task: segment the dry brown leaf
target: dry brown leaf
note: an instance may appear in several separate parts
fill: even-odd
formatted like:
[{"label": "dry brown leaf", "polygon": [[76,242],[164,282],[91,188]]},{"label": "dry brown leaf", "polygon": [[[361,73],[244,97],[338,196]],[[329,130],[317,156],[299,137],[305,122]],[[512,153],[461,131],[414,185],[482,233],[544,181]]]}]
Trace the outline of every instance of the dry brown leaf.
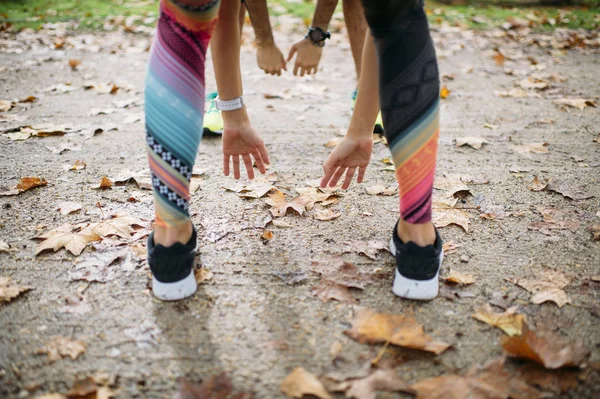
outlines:
[{"label": "dry brown leaf", "polygon": [[577,367],[581,366],[588,352],[583,346],[581,342],[571,345],[556,335],[550,332],[532,332],[524,322],[521,335],[510,337],[503,337],[501,342],[503,347],[506,352],[513,356],[530,360],[543,366],[549,369],[557,369],[563,367]]},{"label": "dry brown leaf", "polygon": [[69,357],[74,360],[83,354],[86,350],[86,344],[80,340],[73,340],[63,337],[56,337],[43,347],[37,350],[35,354],[46,354],[50,362],[52,363],[65,357]]},{"label": "dry brown leaf", "polygon": [[262,234],[261,237],[266,240],[269,241],[273,239],[274,235],[274,234],[271,230],[265,229],[264,229]]},{"label": "dry brown leaf", "polygon": [[345,390],[345,398],[364,399],[376,399],[378,391],[391,392],[401,392],[413,394],[414,390],[410,388],[410,386],[405,380],[398,376],[394,370],[386,369],[378,369],[368,376],[363,378],[351,379],[340,384],[340,389]]},{"label": "dry brown leaf", "polygon": [[390,252],[388,245],[381,242],[375,241],[348,241],[344,242],[344,246],[341,253],[358,253],[359,255],[363,255],[373,260],[377,260],[377,256],[380,251],[385,251]]},{"label": "dry brown leaf", "polygon": [[301,398],[305,395],[313,395],[321,399],[332,399],[331,395],[326,391],[322,383],[312,374],[308,372],[302,367],[298,367],[291,372],[281,383],[281,391],[287,396],[293,398]]},{"label": "dry brown leaf", "polygon": [[562,98],[554,100],[554,103],[560,105],[564,105],[576,108],[582,110],[588,106],[593,107],[597,107],[597,105],[594,101],[590,99],[576,98]]},{"label": "dry brown leaf", "polygon": [[523,153],[531,153],[542,154],[549,153],[549,149],[546,147],[550,144],[546,142],[540,142],[536,143],[526,143],[518,145],[514,145],[513,147],[516,152]]},{"label": "dry brown leaf", "polygon": [[334,210],[328,209],[324,209],[316,212],[313,216],[314,219],[322,221],[330,221],[335,219],[341,216],[341,213],[333,211]]},{"label": "dry brown leaf", "polygon": [[547,190],[555,192],[560,194],[567,198],[574,200],[582,200],[595,197],[594,195],[589,193],[589,189],[585,186],[577,185],[578,181],[560,180],[555,179],[548,182]]},{"label": "dry brown leaf", "polygon": [[[448,198],[458,197],[460,196],[465,197],[472,194],[470,189],[464,182],[457,178],[442,178],[434,180],[434,188],[436,189],[445,191],[445,197]],[[447,204],[444,203],[443,207],[448,208]]]},{"label": "dry brown leaf", "polygon": [[357,304],[358,302],[353,296],[349,288],[341,284],[334,283],[329,281],[322,281],[320,284],[312,288],[311,293],[324,302],[331,300],[336,300],[344,303],[353,304]]},{"label": "dry brown leaf", "polygon": [[116,395],[111,389],[105,386],[98,386],[96,382],[93,377],[88,377],[76,380],[73,385],[71,389],[67,392],[66,396],[70,399],[110,399]]},{"label": "dry brown leaf", "polygon": [[47,181],[45,179],[37,177],[23,177],[15,187],[15,189],[23,191],[26,191],[36,187],[43,186],[47,185]]},{"label": "dry brown leaf", "polygon": [[576,370],[561,369],[555,370],[548,370],[535,364],[528,364],[517,370],[516,375],[521,379],[526,381],[531,385],[538,387],[544,391],[549,391],[556,396],[578,386],[580,371]]},{"label": "dry brown leaf", "polygon": [[527,186],[530,190],[535,191],[537,192],[542,191],[548,186],[549,180],[550,179],[545,179],[542,181],[537,177],[539,176],[534,176],[534,178],[531,184]]},{"label": "dry brown leaf", "polygon": [[378,184],[370,187],[367,187],[366,190],[367,194],[372,195],[376,195],[391,196],[396,194],[398,189],[398,188],[397,184],[394,184],[387,187],[382,184]]},{"label": "dry brown leaf", "polygon": [[540,95],[534,92],[529,92],[524,90],[520,88],[512,88],[506,91],[495,91],[494,94],[499,97],[524,98],[538,98],[541,96]]},{"label": "dry brown leaf", "polygon": [[526,382],[510,374],[504,367],[504,358],[492,361],[480,368],[473,368],[465,375],[444,375],[422,380],[411,386],[417,393],[416,399],[509,399],[536,399],[541,398],[540,392],[532,387],[528,386]]},{"label": "dry brown leaf", "polygon": [[2,240],[0,240],[0,253],[5,253],[10,252],[13,250],[8,243]]},{"label": "dry brown leaf", "polygon": [[336,137],[327,141],[324,145],[325,147],[332,148],[336,146],[342,141],[342,137]]},{"label": "dry brown leaf", "polygon": [[505,332],[508,336],[520,335],[522,331],[522,327],[526,320],[525,315],[516,313],[518,308],[516,306],[508,308],[505,312],[499,313],[495,313],[488,303],[483,306],[475,309],[475,313],[471,315],[474,318],[485,323],[498,328]]},{"label": "dry brown leaf", "polygon": [[81,60],[75,59],[69,59],[68,61],[68,65],[74,70],[81,64]]},{"label": "dry brown leaf", "polygon": [[336,195],[331,193],[324,193],[313,187],[308,188],[300,190],[297,190],[302,194],[288,203],[285,199],[284,193],[278,190],[268,195],[270,196],[265,202],[272,207],[270,211],[274,217],[284,216],[290,208],[292,209],[302,216],[306,210],[310,210],[316,202],[323,202]]},{"label": "dry brown leaf", "polygon": [[236,192],[240,198],[256,199],[264,197],[266,194],[272,190],[276,190],[275,186],[273,186],[271,182],[263,181],[254,181],[249,184],[242,184],[238,183],[233,185],[223,186],[224,190]]},{"label": "dry brown leaf", "polygon": [[100,222],[92,225],[93,232],[103,238],[110,236],[118,236],[126,239],[131,238],[131,234],[134,230],[130,226],[136,226],[145,227],[146,223],[141,219],[125,214],[118,214]]},{"label": "dry brown leaf", "polygon": [[78,211],[82,209],[82,205],[76,202],[66,201],[62,201],[64,202],[59,202],[57,209],[61,214],[62,215],[67,215],[74,212]]},{"label": "dry brown leaf", "polygon": [[203,267],[196,269],[194,273],[195,278],[198,285],[203,283],[212,279],[213,275],[213,273],[209,270]]},{"label": "dry brown leaf", "polygon": [[596,241],[600,241],[600,225],[591,225],[589,229],[593,236],[593,240]]},{"label": "dry brown leaf", "polygon": [[91,187],[92,189],[97,190],[103,190],[111,188],[114,184],[107,176],[103,176],[98,184]]},{"label": "dry brown leaf", "polygon": [[4,100],[0,100],[0,112],[4,112],[8,111],[12,108],[13,104],[12,101]]},{"label": "dry brown leaf", "polygon": [[440,91],[440,98],[445,99],[450,95],[451,91],[445,86],[443,86]]},{"label": "dry brown leaf", "polygon": [[472,275],[463,273],[451,268],[447,276],[442,278],[448,283],[458,284],[463,285],[469,285],[475,283],[475,279]]},{"label": "dry brown leaf", "polygon": [[534,278],[526,278],[518,279],[508,278],[507,281],[517,285],[534,294],[530,299],[531,303],[538,304],[549,301],[556,303],[560,307],[568,303],[572,303],[570,299],[563,289],[565,287],[570,283],[570,279],[568,278],[561,272],[549,269],[544,269]]},{"label": "dry brown leaf", "polygon": [[86,164],[83,160],[77,160],[70,166],[69,170],[80,170],[85,169],[87,165]]},{"label": "dry brown leaf", "polygon": [[451,241],[448,241],[444,242],[443,247],[444,255],[449,255],[453,253],[457,252],[458,248],[462,247],[462,245],[460,244],[456,244],[455,242],[450,240]]},{"label": "dry brown leaf", "polygon": [[89,243],[101,240],[101,237],[93,231],[94,225],[82,224],[75,226],[73,226],[67,223],[36,238],[44,239],[44,241],[37,246],[35,254],[37,255],[46,250],[52,249],[55,252],[63,247],[76,256],[80,255],[83,250]]},{"label": "dry brown leaf", "polygon": [[462,227],[464,231],[468,233],[469,225],[469,221],[470,217],[468,213],[458,209],[446,208],[434,208],[432,216],[432,220],[435,226],[439,228],[445,227],[454,224]]},{"label": "dry brown leaf", "polygon": [[493,57],[492,57],[495,61],[498,66],[503,66],[506,60],[506,58],[500,51],[496,50]]},{"label": "dry brown leaf", "polygon": [[253,395],[244,392],[234,393],[233,385],[228,376],[224,373],[205,379],[199,386],[181,377],[178,381],[179,384],[178,391],[172,399],[251,399]]},{"label": "dry brown leaf", "polygon": [[332,265],[329,261],[323,264],[319,262],[313,262],[313,271],[321,275],[321,279],[335,284],[339,284],[346,287],[351,288],[363,289],[372,282],[371,276],[363,272],[356,266],[340,259],[340,263]]},{"label": "dry brown leaf", "polygon": [[6,277],[0,276],[0,302],[9,302],[23,293],[33,289],[32,287],[26,286],[21,286],[16,283],[11,277]]},{"label": "dry brown leaf", "polygon": [[548,88],[550,84],[548,81],[531,76],[527,78],[518,82],[517,84],[522,88],[526,90],[544,90]]},{"label": "dry brown leaf", "polygon": [[356,307],[351,329],[344,331],[344,334],[361,343],[383,343],[388,342],[394,345],[431,352],[439,355],[451,346],[441,341],[435,341],[429,336],[425,334],[423,326],[417,322],[413,315],[398,315],[387,313],[378,313],[371,309],[362,307]]},{"label": "dry brown leaf", "polygon": [[466,145],[467,145],[477,150],[481,149],[484,144],[490,143],[486,140],[480,137],[469,136],[467,137],[459,137],[455,138],[456,146],[456,147],[460,147]]}]

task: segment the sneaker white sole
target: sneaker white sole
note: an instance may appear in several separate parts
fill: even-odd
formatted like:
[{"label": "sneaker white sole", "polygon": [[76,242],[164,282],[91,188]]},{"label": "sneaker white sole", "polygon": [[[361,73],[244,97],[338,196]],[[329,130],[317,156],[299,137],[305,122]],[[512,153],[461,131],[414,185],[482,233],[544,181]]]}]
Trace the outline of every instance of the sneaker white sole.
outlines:
[{"label": "sneaker white sole", "polygon": [[[439,267],[435,277],[429,280],[416,280],[410,279],[401,275],[396,268],[392,291],[397,296],[408,299],[417,300],[431,300],[437,297],[439,290],[439,272],[443,259],[443,251],[440,258]],[[396,248],[392,238],[390,245],[390,250],[395,257],[396,252]]]},{"label": "sneaker white sole", "polygon": [[152,293],[158,298],[164,301],[171,301],[180,300],[191,296],[196,292],[197,284],[194,273],[193,268],[188,276],[181,280],[176,282],[168,283],[158,281],[153,275],[152,280]]}]

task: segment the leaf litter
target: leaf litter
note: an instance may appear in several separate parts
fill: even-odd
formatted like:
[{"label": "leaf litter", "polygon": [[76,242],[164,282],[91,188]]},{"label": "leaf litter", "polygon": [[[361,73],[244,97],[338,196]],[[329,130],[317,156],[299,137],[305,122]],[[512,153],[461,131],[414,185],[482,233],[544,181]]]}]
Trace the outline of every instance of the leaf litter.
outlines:
[{"label": "leaf litter", "polygon": [[559,308],[572,301],[563,289],[572,281],[561,272],[550,269],[544,269],[531,278],[508,278],[505,280],[517,285],[533,294],[529,301],[535,304],[540,304],[549,301],[554,302]]},{"label": "leaf litter", "polygon": [[46,354],[50,363],[53,363],[65,357],[69,357],[73,360],[77,359],[80,356],[86,351],[86,344],[80,340],[73,340],[63,337],[55,337],[43,347],[37,350],[35,354]]},{"label": "leaf litter", "polygon": [[332,399],[332,396],[327,391],[319,379],[315,376],[301,367],[297,367],[281,382],[281,391],[287,396],[293,398],[301,398],[306,395],[313,395],[321,399]]},{"label": "leaf litter", "polygon": [[10,302],[14,299],[20,296],[21,294],[33,289],[33,287],[20,285],[10,277],[6,276],[0,276],[0,303],[5,302]]},{"label": "leaf litter", "polygon": [[235,393],[231,379],[224,373],[218,375],[214,375],[204,380],[201,384],[197,384],[180,377],[178,381],[178,390],[173,399],[251,399],[253,395],[246,392]]},{"label": "leaf litter", "polygon": [[475,319],[502,330],[509,336],[520,335],[522,331],[523,325],[526,321],[525,315],[517,313],[518,306],[511,307],[500,313],[495,313],[489,304],[484,304],[486,305],[476,308],[472,316]]}]

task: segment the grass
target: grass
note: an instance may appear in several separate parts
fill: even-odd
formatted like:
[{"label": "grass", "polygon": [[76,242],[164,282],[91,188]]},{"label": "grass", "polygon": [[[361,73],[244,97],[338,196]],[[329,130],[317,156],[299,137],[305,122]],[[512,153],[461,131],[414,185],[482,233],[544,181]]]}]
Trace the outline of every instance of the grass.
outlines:
[{"label": "grass", "polygon": [[[132,23],[139,24],[153,25],[157,16],[158,0],[0,0],[0,23],[10,23],[15,29],[28,28],[38,29],[45,23],[77,21],[80,29],[102,29],[106,20],[112,16],[139,17]],[[533,29],[539,31],[550,30],[560,27],[567,28],[600,29],[600,0],[588,0],[588,6],[552,7],[509,7],[489,5],[448,5],[426,0],[426,6],[430,20],[434,24],[443,22],[478,29],[497,27],[514,18],[530,20]],[[273,15],[290,14],[301,18],[306,24],[310,23],[315,3],[309,0],[296,0],[292,2],[281,0],[270,0],[269,4]],[[338,10],[342,10],[339,3]]]}]

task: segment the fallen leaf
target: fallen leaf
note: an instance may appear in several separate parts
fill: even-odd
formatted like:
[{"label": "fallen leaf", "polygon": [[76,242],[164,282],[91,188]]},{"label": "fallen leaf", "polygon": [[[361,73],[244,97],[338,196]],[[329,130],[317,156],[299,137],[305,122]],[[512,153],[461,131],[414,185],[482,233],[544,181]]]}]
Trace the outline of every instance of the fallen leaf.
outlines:
[{"label": "fallen leaf", "polygon": [[531,153],[542,154],[549,153],[549,149],[546,147],[550,144],[546,142],[539,142],[537,143],[526,143],[517,145],[513,145],[514,151],[521,153]]},{"label": "fallen leaf", "polygon": [[519,279],[509,278],[506,280],[517,285],[534,294],[530,299],[531,303],[538,304],[548,301],[552,301],[560,307],[568,303],[572,303],[570,299],[563,289],[570,283],[570,279],[561,272],[549,269],[544,269],[534,278],[523,278]]},{"label": "fallen leaf", "polygon": [[557,369],[563,367],[581,367],[588,352],[581,343],[569,344],[556,335],[548,331],[542,332],[535,332],[529,329],[526,323],[524,322],[521,335],[510,337],[502,337],[501,343],[505,351],[513,356],[530,360],[543,366],[549,369]]},{"label": "fallen leaf", "polygon": [[483,144],[487,144],[490,143],[486,140],[480,137],[469,136],[467,137],[459,137],[455,138],[456,146],[456,147],[460,147],[466,145],[468,145],[477,150],[481,149],[483,145]]},{"label": "fallen leaf", "polygon": [[449,198],[458,197],[465,197],[472,194],[470,188],[462,181],[458,179],[450,178],[441,178],[434,181],[434,188],[436,189],[445,191],[445,197]]},{"label": "fallen leaf", "polygon": [[10,110],[13,106],[13,105],[12,101],[4,100],[0,100],[0,112],[5,112]]},{"label": "fallen leaf", "polygon": [[321,399],[332,399],[331,395],[326,391],[322,383],[312,374],[308,372],[302,367],[297,367],[281,382],[281,391],[287,396],[293,398],[301,398],[305,395],[313,395]]},{"label": "fallen leaf", "polygon": [[59,312],[64,313],[72,314],[81,315],[85,314],[92,310],[92,309],[88,302],[86,301],[84,296],[78,292],[77,292],[72,295],[68,295],[68,294],[64,296],[65,304],[63,307],[59,308]]},{"label": "fallen leaf", "polygon": [[469,274],[465,274],[451,268],[447,276],[443,277],[444,281],[448,283],[458,284],[463,285],[469,285],[475,283],[475,278]]},{"label": "fallen leaf", "polygon": [[0,240],[0,253],[5,253],[10,252],[13,250],[10,246],[9,244],[2,240]]},{"label": "fallen leaf", "polygon": [[262,234],[261,237],[262,238],[265,240],[269,241],[273,239],[274,235],[272,231],[267,229],[264,229]]},{"label": "fallen leaf", "polygon": [[69,66],[74,70],[76,70],[81,63],[81,60],[75,59],[69,59],[68,62]]},{"label": "fallen leaf", "polygon": [[485,304],[484,306],[476,308],[475,313],[471,315],[474,318],[485,323],[498,328],[505,332],[508,336],[520,335],[522,331],[522,327],[526,320],[525,315],[516,313],[518,308],[516,306],[508,308],[505,312],[499,313],[495,313],[489,304]]},{"label": "fallen leaf", "polygon": [[74,360],[83,354],[86,350],[86,344],[80,340],[73,340],[63,337],[56,337],[43,347],[37,350],[35,354],[47,354],[48,360],[52,363],[65,357],[69,357]]},{"label": "fallen leaf", "polygon": [[595,241],[600,241],[600,224],[598,225],[594,225],[590,226],[589,231],[592,233],[594,242]]},{"label": "fallen leaf", "polygon": [[342,141],[342,137],[336,137],[327,141],[324,145],[325,147],[332,148],[336,146]]},{"label": "fallen leaf", "polygon": [[564,105],[576,108],[582,110],[588,106],[597,107],[597,104],[593,100],[580,98],[562,98],[554,100],[554,103],[560,105]]},{"label": "fallen leaf", "polygon": [[449,241],[444,242],[443,247],[444,255],[449,255],[453,253],[457,252],[458,248],[462,247],[462,245],[458,244],[451,240]]},{"label": "fallen leaf", "polygon": [[15,187],[15,189],[23,191],[26,191],[36,187],[43,186],[47,185],[47,181],[45,179],[37,177],[23,177]]},{"label": "fallen leaf", "polygon": [[359,255],[363,255],[372,260],[377,260],[377,256],[380,251],[385,251],[390,252],[388,245],[378,241],[346,241],[343,248],[342,253],[358,253]]},{"label": "fallen leaf", "polygon": [[21,286],[16,283],[11,277],[6,277],[0,276],[0,302],[10,302],[21,294],[28,291],[34,288],[27,286]]},{"label": "fallen leaf", "polygon": [[292,209],[302,216],[306,210],[310,210],[316,202],[324,202],[336,194],[324,193],[315,188],[311,187],[300,191],[301,195],[288,202],[285,199],[284,193],[278,190],[268,195],[270,196],[265,202],[272,207],[270,211],[274,217],[280,217],[285,215],[289,209]]},{"label": "fallen leaf", "polygon": [[528,382],[528,384],[535,386],[544,391],[550,391],[553,395],[558,395],[576,387],[579,381],[580,373],[578,370],[570,370],[566,369],[550,370],[546,369],[535,364],[527,364],[519,369],[516,374],[518,378]]},{"label": "fallen leaf", "polygon": [[548,186],[549,180],[550,179],[544,179],[544,181],[542,181],[537,177],[539,176],[534,176],[534,178],[531,184],[527,186],[530,190],[535,191],[537,192],[542,191]]},{"label": "fallen leaf", "polygon": [[498,66],[503,66],[506,60],[506,58],[500,51],[496,50],[493,57],[492,57],[495,61]]},{"label": "fallen leaf", "polygon": [[74,212],[78,211],[82,209],[82,205],[76,202],[66,201],[59,203],[57,209],[61,214],[62,215],[67,215]]},{"label": "fallen leaf", "polygon": [[394,345],[431,352],[439,355],[451,346],[441,341],[435,341],[429,336],[425,334],[423,326],[417,322],[413,315],[398,315],[387,313],[378,313],[371,309],[362,307],[355,307],[351,330],[343,331],[346,335],[360,343],[383,343],[388,342]]},{"label": "fallen leaf", "polygon": [[400,377],[394,370],[386,369],[378,369],[368,376],[363,378],[351,379],[340,384],[338,390],[345,391],[345,398],[366,399],[376,399],[378,391],[391,392],[402,392],[412,394],[416,393],[405,380]]},{"label": "fallen leaf", "polygon": [[586,186],[577,185],[578,181],[558,180],[551,180],[548,184],[546,189],[560,194],[564,196],[573,200],[582,200],[595,197],[594,195],[589,193]]},{"label": "fallen leaf", "polygon": [[199,285],[203,283],[211,280],[213,276],[213,273],[209,270],[203,267],[196,269],[194,273],[197,284]]},{"label": "fallen leaf", "polygon": [[396,194],[398,189],[398,185],[397,184],[393,184],[387,187],[382,184],[377,184],[377,185],[369,187],[366,188],[366,193],[370,195],[376,195],[391,196]]},{"label": "fallen leaf", "polygon": [[491,124],[486,122],[483,126],[484,128],[488,128],[489,129],[494,130],[500,127],[499,125]]},{"label": "fallen leaf", "polygon": [[542,397],[538,391],[532,387],[528,386],[526,382],[513,375],[504,368],[504,358],[491,361],[482,367],[473,367],[465,376],[448,374],[419,381],[411,386],[417,393],[416,399],[506,399],[510,398],[517,399],[537,399]]},{"label": "fallen leaf", "polygon": [[133,181],[139,188],[148,190],[152,190],[152,182],[151,177],[149,172],[145,170],[139,172],[123,171],[116,177],[112,179],[115,185],[118,186],[125,185]]},{"label": "fallen leaf", "polygon": [[107,176],[103,176],[98,184],[91,187],[91,189],[98,190],[103,190],[111,188],[114,184]]},{"label": "fallen leaf", "polygon": [[69,83],[58,83],[60,84],[53,85],[48,87],[43,90],[45,92],[61,94],[81,89],[79,88],[81,87],[73,86]]},{"label": "fallen leaf", "polygon": [[82,224],[74,226],[67,223],[36,238],[42,239],[46,240],[41,243],[37,246],[35,254],[37,255],[46,250],[52,249],[55,252],[63,247],[77,257],[89,243],[101,240],[101,237],[93,231],[94,225]]},{"label": "fallen leaf", "polygon": [[77,160],[70,166],[69,170],[80,170],[85,169],[87,165],[86,164],[83,160]]},{"label": "fallen leaf", "polygon": [[506,91],[495,91],[494,94],[499,97],[523,98],[539,98],[540,96],[538,93],[526,91],[520,88],[512,88]]},{"label": "fallen leaf", "polygon": [[131,234],[134,230],[130,226],[136,226],[145,227],[146,223],[141,219],[125,214],[116,214],[107,219],[93,225],[92,226],[93,232],[101,237],[116,236],[127,239],[131,238]]},{"label": "fallen leaf", "polygon": [[322,281],[320,284],[312,288],[311,293],[324,302],[331,300],[336,300],[344,303],[353,304],[357,304],[358,302],[353,296],[349,288],[343,285],[335,283],[328,281]]},{"label": "fallen leaf", "polygon": [[334,284],[338,284],[350,288],[363,289],[372,282],[372,278],[370,275],[363,272],[356,266],[340,259],[340,262],[332,265],[330,262],[320,263],[322,262],[313,262],[312,268],[314,273],[318,273],[323,281],[327,281]]},{"label": "fallen leaf", "polygon": [[77,379],[71,388],[66,395],[69,399],[109,399],[117,395],[109,387],[103,386],[98,386],[96,382],[93,377],[87,377],[83,379]]},{"label": "fallen leaf", "polygon": [[242,184],[231,185],[227,186],[223,186],[224,189],[238,193],[238,197],[242,198],[257,199],[262,197],[272,190],[276,190],[275,186],[273,186],[271,182],[254,181],[249,184],[244,185]]},{"label": "fallen leaf", "polygon": [[574,233],[579,229],[580,225],[576,221],[560,220],[562,221],[542,222],[533,222],[528,224],[527,228],[531,230],[535,230],[540,232],[543,234],[551,236],[554,230],[569,230]]},{"label": "fallen leaf", "polygon": [[234,393],[233,385],[228,376],[224,373],[212,376],[206,379],[199,385],[182,378],[178,379],[178,391],[172,399],[251,399],[253,395],[244,392]]},{"label": "fallen leaf", "polygon": [[550,84],[548,81],[530,76],[530,77],[527,78],[518,82],[517,84],[522,88],[526,90],[544,90],[548,88]]},{"label": "fallen leaf", "polygon": [[445,86],[443,86],[440,91],[440,97],[443,99],[445,99],[450,95],[451,91]]},{"label": "fallen leaf", "polygon": [[316,212],[313,216],[314,219],[324,221],[330,221],[335,219],[341,216],[341,213],[335,212],[333,210],[329,209],[324,209]]},{"label": "fallen leaf", "polygon": [[436,227],[440,228],[448,226],[452,224],[458,225],[464,229],[464,231],[468,233],[470,215],[462,210],[443,207],[439,208],[434,207],[432,215],[432,221]]}]

